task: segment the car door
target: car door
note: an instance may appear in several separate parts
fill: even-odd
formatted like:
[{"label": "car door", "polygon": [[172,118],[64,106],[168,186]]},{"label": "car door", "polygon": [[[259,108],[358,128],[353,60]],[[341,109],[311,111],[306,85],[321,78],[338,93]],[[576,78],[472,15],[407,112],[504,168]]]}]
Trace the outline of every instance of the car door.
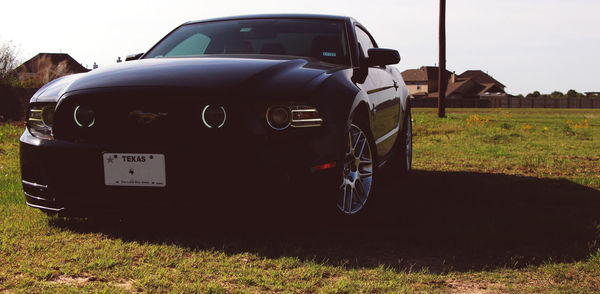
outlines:
[{"label": "car door", "polygon": [[[391,149],[397,136],[400,111],[400,100],[398,90],[398,83],[393,78],[391,69],[387,66],[370,66],[365,80],[361,87],[368,94],[371,105],[371,130],[376,142],[378,154],[384,157]],[[355,27],[357,40],[360,46],[361,54],[368,59],[368,49],[375,47],[372,37],[363,29],[359,26]],[[364,62],[364,58],[361,58],[361,62]]]}]

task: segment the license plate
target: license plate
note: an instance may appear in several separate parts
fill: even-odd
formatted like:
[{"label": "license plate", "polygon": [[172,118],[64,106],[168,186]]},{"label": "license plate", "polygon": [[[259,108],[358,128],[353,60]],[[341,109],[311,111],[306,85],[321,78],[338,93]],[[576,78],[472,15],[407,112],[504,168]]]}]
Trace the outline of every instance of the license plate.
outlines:
[{"label": "license plate", "polygon": [[165,156],[161,154],[118,153],[103,153],[103,163],[104,169],[105,185],[110,186],[133,186],[156,187],[166,187]]}]

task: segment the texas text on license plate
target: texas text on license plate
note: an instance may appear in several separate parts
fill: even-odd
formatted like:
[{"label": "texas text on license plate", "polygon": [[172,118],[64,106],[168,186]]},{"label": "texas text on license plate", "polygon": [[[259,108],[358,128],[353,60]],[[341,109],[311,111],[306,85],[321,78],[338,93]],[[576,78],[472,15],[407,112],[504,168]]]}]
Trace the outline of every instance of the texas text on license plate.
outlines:
[{"label": "texas text on license plate", "polygon": [[103,153],[103,160],[105,185],[110,186],[133,186],[156,187],[166,187],[165,156],[161,154],[118,153]]}]

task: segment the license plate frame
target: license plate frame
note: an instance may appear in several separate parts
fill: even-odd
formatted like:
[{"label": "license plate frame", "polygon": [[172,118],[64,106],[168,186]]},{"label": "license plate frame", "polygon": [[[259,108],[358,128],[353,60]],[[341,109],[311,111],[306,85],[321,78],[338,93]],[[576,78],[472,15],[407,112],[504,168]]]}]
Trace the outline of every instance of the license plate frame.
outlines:
[{"label": "license plate frame", "polygon": [[107,186],[147,187],[166,187],[166,174],[165,155],[153,153],[113,153],[105,152],[102,153],[105,184]]}]

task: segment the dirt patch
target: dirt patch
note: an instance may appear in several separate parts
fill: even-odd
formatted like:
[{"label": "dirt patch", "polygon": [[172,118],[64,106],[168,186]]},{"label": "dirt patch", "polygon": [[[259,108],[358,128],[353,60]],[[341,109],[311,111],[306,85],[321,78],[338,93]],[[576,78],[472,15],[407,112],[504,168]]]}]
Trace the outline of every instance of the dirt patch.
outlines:
[{"label": "dirt patch", "polygon": [[482,282],[465,281],[456,279],[450,279],[445,281],[447,286],[450,288],[450,293],[457,293],[480,294],[503,293],[502,286],[499,284],[480,281]]},{"label": "dirt patch", "polygon": [[132,291],[133,289],[133,281],[128,280],[120,283],[110,283],[115,286],[123,289],[128,291]]},{"label": "dirt patch", "polygon": [[103,282],[108,283],[113,286],[121,288],[128,291],[133,291],[133,281],[129,280],[120,282],[108,282],[107,280],[92,276],[80,276],[74,277],[61,275],[48,282],[55,284],[78,285],[83,285],[87,283],[96,282]]},{"label": "dirt patch", "polygon": [[51,282],[49,283],[62,284],[84,284],[89,282],[93,280],[95,278],[89,277],[75,277],[63,276],[61,275],[54,279],[48,282]]}]

